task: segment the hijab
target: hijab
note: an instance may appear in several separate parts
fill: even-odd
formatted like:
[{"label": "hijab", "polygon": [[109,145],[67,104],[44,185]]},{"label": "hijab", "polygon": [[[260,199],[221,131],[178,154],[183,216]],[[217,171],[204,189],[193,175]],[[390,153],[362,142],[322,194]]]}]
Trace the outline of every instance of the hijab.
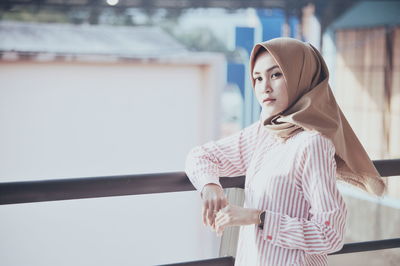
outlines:
[{"label": "hijab", "polygon": [[337,104],[328,82],[329,74],[326,64],[318,50],[310,44],[291,38],[283,37],[256,44],[253,48],[250,58],[250,77],[254,89],[255,81],[252,76],[255,60],[260,49],[266,50],[274,59],[282,71],[287,85],[289,101],[289,105],[285,110],[278,114],[262,118],[264,127],[283,140],[287,139],[303,130],[318,132],[332,141],[335,147],[335,159],[337,167],[337,178],[372,194],[380,196],[384,194],[386,188],[383,180]]}]

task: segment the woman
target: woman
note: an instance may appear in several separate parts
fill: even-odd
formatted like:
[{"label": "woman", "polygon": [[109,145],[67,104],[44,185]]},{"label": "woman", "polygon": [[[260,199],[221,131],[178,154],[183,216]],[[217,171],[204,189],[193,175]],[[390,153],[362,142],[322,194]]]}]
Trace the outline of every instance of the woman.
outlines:
[{"label": "woman", "polygon": [[[220,235],[227,226],[241,226],[235,264],[244,266],[261,265],[327,265],[327,254],[340,250],[343,245],[347,211],[344,201],[336,185],[336,180],[340,179],[376,195],[382,195],[385,189],[385,185],[337,104],[328,83],[328,70],[322,56],[312,45],[290,38],[277,38],[254,46],[250,58],[250,73],[255,95],[262,109],[259,121],[231,136],[196,147],[189,153],[186,163],[186,174],[203,198],[203,223],[212,227]],[[219,181],[219,176],[238,176],[246,174],[244,207],[229,204]]]}]

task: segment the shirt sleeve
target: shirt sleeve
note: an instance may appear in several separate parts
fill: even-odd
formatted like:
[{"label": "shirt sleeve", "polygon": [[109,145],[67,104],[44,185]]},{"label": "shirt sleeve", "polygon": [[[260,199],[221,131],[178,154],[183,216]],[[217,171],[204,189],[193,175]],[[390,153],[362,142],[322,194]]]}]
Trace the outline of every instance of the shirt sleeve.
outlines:
[{"label": "shirt sleeve", "polygon": [[256,145],[258,131],[260,123],[256,122],[249,126],[230,136],[221,139],[217,141],[211,141],[205,144],[193,148],[188,154],[186,158],[185,168],[185,172],[197,191],[202,192],[203,187],[207,184],[212,183],[216,184],[222,187],[219,181],[220,176],[230,177],[244,175],[247,169]]},{"label": "shirt sleeve", "polygon": [[344,242],[344,234],[347,215],[347,209],[340,193],[337,188],[336,181],[336,165],[334,157],[335,153],[335,148],[331,140],[320,135],[314,135],[303,150],[301,171],[302,173],[302,183],[304,196],[306,200],[310,205],[309,215],[308,219],[303,219],[273,212],[266,211],[264,223],[264,229],[262,233],[264,239],[278,246],[290,249],[303,249],[306,253],[315,254],[331,253],[342,249]]}]

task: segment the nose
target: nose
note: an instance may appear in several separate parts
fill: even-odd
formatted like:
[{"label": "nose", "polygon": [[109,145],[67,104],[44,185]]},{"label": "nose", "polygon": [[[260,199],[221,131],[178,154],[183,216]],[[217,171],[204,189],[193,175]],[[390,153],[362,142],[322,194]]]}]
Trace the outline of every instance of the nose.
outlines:
[{"label": "nose", "polygon": [[268,93],[272,92],[272,89],[269,83],[267,81],[264,86],[265,86],[265,92]]}]

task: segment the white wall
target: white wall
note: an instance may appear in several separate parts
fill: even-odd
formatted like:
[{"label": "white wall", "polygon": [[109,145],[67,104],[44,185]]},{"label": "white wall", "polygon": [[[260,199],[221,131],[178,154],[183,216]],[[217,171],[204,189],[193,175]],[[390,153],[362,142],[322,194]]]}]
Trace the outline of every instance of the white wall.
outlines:
[{"label": "white wall", "polygon": [[[219,119],[218,101],[220,91],[224,85],[224,62],[218,55],[200,63],[186,59],[186,63],[178,63],[174,60],[144,64],[139,62],[113,63],[51,62],[0,62],[0,182],[28,180],[179,171],[183,170],[185,157],[190,148],[195,145],[218,137]],[[218,256],[219,239],[201,224],[200,198],[197,192],[184,192],[23,204],[0,206],[0,265],[149,265],[194,260]]]}]

